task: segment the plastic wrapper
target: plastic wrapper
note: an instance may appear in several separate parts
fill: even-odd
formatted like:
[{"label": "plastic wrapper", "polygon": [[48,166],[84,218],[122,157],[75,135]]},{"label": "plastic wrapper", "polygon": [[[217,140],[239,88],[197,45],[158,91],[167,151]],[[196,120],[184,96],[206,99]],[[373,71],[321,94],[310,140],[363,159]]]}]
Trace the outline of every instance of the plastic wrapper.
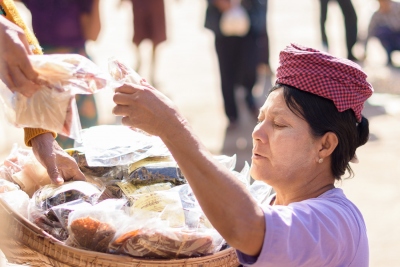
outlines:
[{"label": "plastic wrapper", "polygon": [[121,83],[130,83],[139,85],[142,78],[137,72],[132,69],[128,67],[123,63],[119,61],[115,58],[111,58],[109,61],[108,68],[109,68],[109,72],[112,78]]},{"label": "plastic wrapper", "polygon": [[134,131],[127,126],[117,125],[102,125],[88,128],[82,131],[82,149],[85,155],[88,166],[95,167],[110,167],[130,164],[149,157],[169,157],[172,155],[159,137],[148,135],[142,132]]},{"label": "plastic wrapper", "polygon": [[122,221],[123,222],[127,217],[122,209],[127,200],[114,200],[108,199],[94,206],[89,210],[78,210],[70,213],[68,220],[68,228],[69,236],[65,244],[75,247],[101,252],[107,252],[110,243],[114,238],[116,231]]},{"label": "plastic wrapper", "polygon": [[138,257],[157,258],[164,258],[168,259],[201,256],[212,254],[220,250],[225,241],[208,221],[196,200],[188,184],[184,184],[164,191],[155,191],[148,193],[137,193],[129,196],[129,204],[128,211],[130,216],[130,220],[121,225],[116,234],[116,238],[112,243],[110,247],[110,252],[118,254],[124,254]]},{"label": "plastic wrapper", "polygon": [[72,201],[79,199],[84,199],[92,203],[96,201],[102,190],[91,183],[83,181],[72,181],[70,182],[66,182],[62,185],[58,185],[50,184],[43,187],[36,191],[32,197],[33,204],[37,209],[42,210],[47,210],[55,206]]},{"label": "plastic wrapper", "polygon": [[11,207],[16,211],[26,218],[28,218],[28,213],[29,197],[24,191],[20,190],[11,190],[13,191],[9,191],[1,193],[0,194],[0,198],[2,199]]},{"label": "plastic wrapper", "polygon": [[177,164],[174,162],[163,162],[157,163],[149,164],[142,166],[131,171],[129,171],[129,176],[126,180],[135,185],[146,185],[164,182],[169,182],[173,184],[178,185],[185,184],[186,180]]},{"label": "plastic wrapper", "polygon": [[141,185],[133,185],[132,183],[125,181],[113,181],[105,185],[105,188],[100,196],[98,200],[99,202],[107,199],[114,198],[118,199],[125,198],[129,198],[129,196],[136,194],[151,193],[149,192],[168,190],[175,186],[168,182],[166,183],[159,183],[145,186]]},{"label": "plastic wrapper", "polygon": [[4,84],[0,84],[0,93],[5,109],[5,113],[10,123],[18,127],[24,127],[41,128],[53,131],[68,137],[79,140],[81,127],[76,105],[75,100],[75,94],[92,94],[99,90],[108,86],[112,87],[113,81],[108,73],[101,71],[99,67],[87,58],[83,56],[75,54],[53,54],[51,55],[33,55],[29,56],[31,62],[33,67],[39,74],[40,83],[41,87],[32,97],[28,98],[17,92],[11,92]]},{"label": "plastic wrapper", "polygon": [[114,253],[134,256],[139,257],[172,259],[176,258],[195,257],[209,255],[218,251],[222,245],[222,239],[215,230],[199,231],[168,228],[145,228],[129,232],[119,237],[110,245],[115,248]]},{"label": "plastic wrapper", "polygon": [[31,149],[24,149],[15,144],[12,149],[11,152],[0,167],[0,177],[6,180],[11,181],[16,184],[25,192],[30,196],[32,196],[34,192],[42,186],[49,184],[51,181],[46,169],[38,162]]},{"label": "plastic wrapper", "polygon": [[0,193],[3,193],[13,191],[20,190],[20,187],[16,184],[7,180],[0,178]]},{"label": "plastic wrapper", "polygon": [[66,240],[68,237],[67,224],[67,218],[70,212],[79,209],[88,209],[95,203],[101,191],[98,187],[88,182],[80,181],[73,181],[71,182],[66,182],[59,186],[52,184],[47,185],[41,188],[34,193],[29,203],[28,210],[28,219],[35,224],[56,238],[62,241]]}]

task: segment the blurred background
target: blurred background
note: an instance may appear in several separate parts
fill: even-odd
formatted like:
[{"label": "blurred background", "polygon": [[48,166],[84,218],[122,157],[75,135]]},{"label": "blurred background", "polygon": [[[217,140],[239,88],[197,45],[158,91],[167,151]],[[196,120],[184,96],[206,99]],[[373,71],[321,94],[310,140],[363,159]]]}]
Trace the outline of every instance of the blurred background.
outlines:
[{"label": "blurred background", "polygon": [[[153,44],[148,40],[144,40],[138,48],[131,42],[134,33],[133,24],[132,1],[100,0],[101,31],[96,41],[86,41],[86,52],[96,64],[107,70],[108,58],[115,57],[138,71],[142,77],[147,78],[151,76],[157,89],[164,93],[174,101],[189,121],[200,138],[214,154],[237,155],[237,169],[241,171],[246,161],[250,164],[251,150],[251,134],[255,122],[245,105],[243,98],[244,92],[241,88],[237,88],[236,93],[239,109],[239,121],[237,127],[230,129],[228,120],[225,115],[217,57],[214,44],[214,33],[204,27],[207,0],[164,0],[167,38],[156,47],[156,66],[151,67]],[[374,94],[367,103],[363,114],[370,120],[370,141],[356,152],[361,163],[351,165],[356,174],[354,179],[346,180],[337,185],[343,188],[347,196],[360,208],[366,221],[370,240],[370,266],[400,266],[400,152],[400,69],[386,66],[387,59],[385,51],[377,39],[371,38],[367,47],[368,57],[361,64],[375,90]],[[321,40],[320,25],[320,0],[268,0],[267,30],[269,37],[269,66],[272,72],[266,71],[258,74],[253,93],[258,106],[264,102],[266,93],[274,82],[274,72],[278,64],[279,51],[290,43],[297,43],[316,48],[328,50],[331,54],[341,57],[347,57],[344,17],[337,2],[332,0],[328,4],[326,30],[330,48],[325,48]],[[352,51],[356,58],[362,59],[365,51],[363,41],[366,37],[370,18],[379,5],[377,0],[352,0],[357,15],[358,39]],[[15,128],[7,122],[0,109],[0,155],[5,159],[15,142],[23,147],[23,130]],[[98,91],[95,96],[99,124],[115,124],[119,121],[111,114],[113,90]],[[19,2],[18,7],[27,22],[31,19],[29,10]],[[392,56],[394,65],[400,66],[400,51],[395,51]]]}]

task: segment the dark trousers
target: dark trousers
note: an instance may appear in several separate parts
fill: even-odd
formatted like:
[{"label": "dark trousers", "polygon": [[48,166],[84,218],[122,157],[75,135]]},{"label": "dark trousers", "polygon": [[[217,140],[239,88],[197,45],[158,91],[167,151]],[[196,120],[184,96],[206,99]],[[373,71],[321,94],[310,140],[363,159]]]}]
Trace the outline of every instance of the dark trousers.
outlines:
[{"label": "dark trousers", "polygon": [[[357,40],[357,35],[358,31],[357,24],[357,15],[351,0],[336,0],[341,8],[344,18],[345,29],[346,37],[347,57],[350,59],[355,59],[352,53],[352,49]],[[327,17],[327,9],[329,0],[320,0],[320,25],[322,41],[324,45],[329,46],[325,28],[325,24]]]},{"label": "dark trousers", "polygon": [[385,50],[387,54],[387,63],[388,65],[392,65],[391,54],[393,51],[397,51],[400,50],[400,32],[396,32],[385,26],[381,26],[376,29],[375,34],[375,35],[379,40],[381,44]]},{"label": "dark trousers", "polygon": [[215,44],[217,56],[218,56],[222,91],[224,103],[225,112],[229,120],[234,123],[238,118],[238,110],[235,98],[235,85],[241,85],[245,88],[246,94],[246,103],[248,108],[252,111],[257,108],[252,93],[252,89],[256,81],[257,50],[256,41],[256,36],[249,34],[244,37],[231,37],[221,36],[215,38]]}]

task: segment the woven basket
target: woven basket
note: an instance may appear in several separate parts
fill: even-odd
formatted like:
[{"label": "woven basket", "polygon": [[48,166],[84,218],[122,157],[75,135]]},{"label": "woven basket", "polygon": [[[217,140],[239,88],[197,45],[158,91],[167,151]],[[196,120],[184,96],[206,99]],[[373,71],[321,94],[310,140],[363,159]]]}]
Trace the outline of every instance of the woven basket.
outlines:
[{"label": "woven basket", "polygon": [[235,251],[231,248],[221,251],[209,256],[193,258],[172,260],[157,260],[143,259],[126,256],[115,255],[84,250],[70,247],[65,245],[29,221],[17,212],[14,211],[4,200],[0,199],[0,248],[6,256],[10,263],[22,264],[26,264],[33,267],[63,267],[67,266],[88,267],[118,267],[137,266],[143,267],[166,266],[177,267],[181,266],[196,267],[202,267],[221,266],[228,267],[239,266]]}]

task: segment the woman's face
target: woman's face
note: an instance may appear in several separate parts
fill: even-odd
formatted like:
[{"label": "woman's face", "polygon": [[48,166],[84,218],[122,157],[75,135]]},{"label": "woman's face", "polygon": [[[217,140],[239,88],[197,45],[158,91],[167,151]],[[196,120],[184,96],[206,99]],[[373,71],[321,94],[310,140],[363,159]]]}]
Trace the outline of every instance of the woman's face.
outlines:
[{"label": "woman's face", "polygon": [[307,177],[312,177],[313,172],[318,158],[318,152],[317,139],[311,135],[311,129],[306,121],[293,113],[288,107],[285,102],[282,87],[270,93],[266,101],[260,111],[259,122],[255,128],[252,135],[253,141],[253,151],[252,158],[251,175],[253,179],[263,181],[274,187],[281,185],[287,185],[287,183],[303,182],[307,182]]}]

